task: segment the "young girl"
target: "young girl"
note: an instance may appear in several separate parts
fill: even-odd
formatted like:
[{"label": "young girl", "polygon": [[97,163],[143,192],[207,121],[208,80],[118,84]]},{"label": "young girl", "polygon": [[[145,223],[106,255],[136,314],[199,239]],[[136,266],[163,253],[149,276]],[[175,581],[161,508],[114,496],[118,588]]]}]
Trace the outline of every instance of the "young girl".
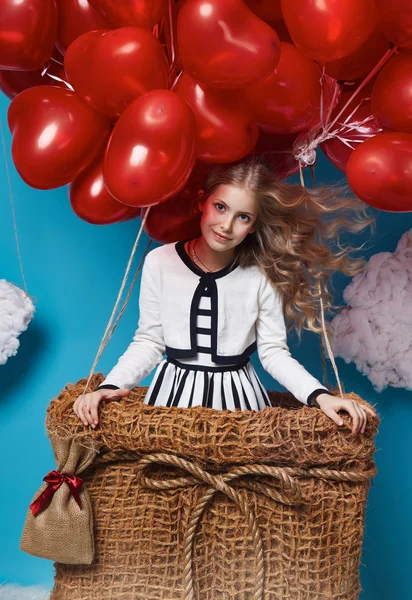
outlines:
[{"label": "young girl", "polygon": [[[96,391],[77,397],[72,409],[84,423],[95,427],[98,422],[98,406],[101,400],[113,400],[125,396],[157,366],[155,374],[143,402],[152,405],[190,407],[198,405],[220,410],[259,410],[271,405],[267,393],[250,361],[250,356],[256,349],[263,367],[302,403],[319,408],[338,425],[343,424],[337,411],[344,410],[350,414],[353,422],[352,434],[364,433],[368,413],[377,416],[373,410],[354,401],[334,396],[297,361],[289,353],[285,315],[301,337],[302,327],[321,333],[318,280],[321,285],[326,308],[333,308],[327,286],[329,275],[339,269],[350,276],[360,272],[366,263],[363,259],[349,260],[347,253],[353,248],[340,248],[334,253],[322,240],[333,240],[344,225],[351,231],[360,231],[374,222],[367,214],[367,206],[357,199],[344,197],[331,189],[320,188],[310,191],[295,185],[280,183],[264,157],[252,157],[230,165],[215,167],[208,176],[198,200],[202,216],[200,237],[161,246],[148,253],[142,270],[139,325],[132,342]],[[350,221],[344,217],[344,209],[351,209]]]}]

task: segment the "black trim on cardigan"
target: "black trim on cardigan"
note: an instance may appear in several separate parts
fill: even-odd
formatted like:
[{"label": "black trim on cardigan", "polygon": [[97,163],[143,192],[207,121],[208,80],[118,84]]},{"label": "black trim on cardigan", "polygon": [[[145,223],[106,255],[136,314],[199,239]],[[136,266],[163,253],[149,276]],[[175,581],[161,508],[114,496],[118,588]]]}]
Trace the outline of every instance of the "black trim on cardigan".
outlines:
[{"label": "black trim on cardigan", "polygon": [[105,384],[97,387],[94,391],[96,391],[102,389],[121,389],[117,386],[112,384]]},{"label": "black trim on cardigan", "polygon": [[208,328],[197,327],[196,330],[197,333],[206,334],[204,335],[209,335],[211,334],[211,330],[212,329]]},{"label": "black trim on cardigan", "polygon": [[[257,344],[256,340],[245,349],[240,355],[224,356],[217,355],[218,310],[218,291],[216,283],[216,279],[224,276],[239,266],[236,258],[229,264],[217,271],[211,272],[206,272],[200,269],[190,258],[184,248],[184,244],[190,240],[182,240],[175,243],[175,248],[177,253],[186,266],[193,272],[199,276],[199,283],[195,291],[191,302],[189,323],[190,325],[190,341],[191,347],[187,349],[174,348],[166,345],[165,349],[167,356],[174,359],[195,357],[198,352],[206,349],[197,346],[197,316],[202,315],[211,316],[211,327],[210,331],[211,339],[211,346],[210,351],[212,361],[220,365],[224,365],[238,363],[248,358],[257,348]],[[199,309],[200,299],[206,295],[211,297],[211,309]]]},{"label": "black trim on cardigan", "polygon": [[192,261],[187,253],[184,248],[184,244],[188,241],[190,241],[195,238],[191,238],[186,240],[181,240],[175,243],[175,247],[176,251],[182,260],[189,269],[200,276],[207,275],[211,276],[214,279],[222,277],[229,273],[231,271],[237,268],[239,264],[236,260],[236,258],[230,263],[223,268],[217,271],[211,272],[206,272],[201,269],[196,265]]},{"label": "black trim on cardigan", "polygon": [[323,393],[330,393],[329,390],[328,390],[324,388],[319,388],[315,390],[308,396],[307,401],[307,403],[309,407],[313,407],[312,404],[312,400],[313,400]]}]

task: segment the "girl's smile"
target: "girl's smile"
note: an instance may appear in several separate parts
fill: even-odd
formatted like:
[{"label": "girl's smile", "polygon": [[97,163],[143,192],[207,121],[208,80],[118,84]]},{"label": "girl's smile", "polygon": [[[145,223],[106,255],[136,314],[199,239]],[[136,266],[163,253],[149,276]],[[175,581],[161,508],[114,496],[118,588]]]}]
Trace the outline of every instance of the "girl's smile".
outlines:
[{"label": "girl's smile", "polygon": [[218,240],[223,242],[230,241],[230,238],[225,237],[212,230]]}]

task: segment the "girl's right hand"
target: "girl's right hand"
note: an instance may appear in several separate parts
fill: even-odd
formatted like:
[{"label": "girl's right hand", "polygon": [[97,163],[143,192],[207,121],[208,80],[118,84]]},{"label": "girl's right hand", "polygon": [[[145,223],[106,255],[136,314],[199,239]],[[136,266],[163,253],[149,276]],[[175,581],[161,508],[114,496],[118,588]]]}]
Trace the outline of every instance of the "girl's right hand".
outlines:
[{"label": "girl's right hand", "polygon": [[82,395],[77,398],[73,404],[73,411],[85,425],[90,425],[94,428],[98,422],[98,409],[99,403],[103,400],[107,400],[112,401],[127,396],[131,390],[123,389],[114,389],[103,388],[103,389]]}]

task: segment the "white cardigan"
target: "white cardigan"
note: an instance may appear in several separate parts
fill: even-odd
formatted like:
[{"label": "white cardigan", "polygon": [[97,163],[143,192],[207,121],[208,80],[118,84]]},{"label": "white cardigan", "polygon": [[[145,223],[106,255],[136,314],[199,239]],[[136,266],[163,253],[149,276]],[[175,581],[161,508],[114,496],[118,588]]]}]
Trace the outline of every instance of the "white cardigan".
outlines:
[{"label": "white cardigan", "polygon": [[220,365],[229,364],[244,360],[256,350],[264,369],[301,402],[310,405],[312,400],[320,391],[329,392],[325,387],[291,356],[287,343],[287,336],[281,298],[264,273],[256,266],[244,268],[230,265],[214,273],[205,273],[194,265],[183,248],[184,240],[155,248],[149,252],[143,265],[139,303],[140,313],[138,327],[131,343],[101,385],[132,389],[162,361],[165,353],[170,357],[178,359],[192,357],[197,354],[196,339],[196,309],[203,290],[209,288],[211,293],[212,323],[212,360]]}]

